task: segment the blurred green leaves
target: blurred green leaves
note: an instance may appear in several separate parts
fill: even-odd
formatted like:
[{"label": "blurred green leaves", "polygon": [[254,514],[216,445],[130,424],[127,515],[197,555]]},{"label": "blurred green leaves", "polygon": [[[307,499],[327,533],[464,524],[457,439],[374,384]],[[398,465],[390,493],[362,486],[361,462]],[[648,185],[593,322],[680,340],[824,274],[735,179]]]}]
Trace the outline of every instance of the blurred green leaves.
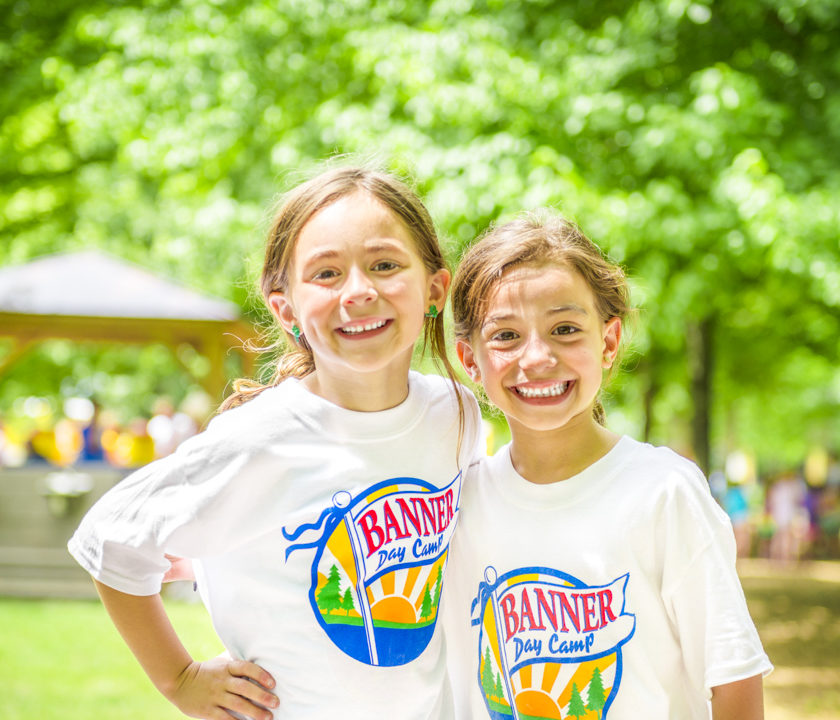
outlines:
[{"label": "blurred green leaves", "polygon": [[571,216],[632,274],[642,315],[625,372],[613,383],[611,400],[630,429],[681,446],[696,444],[688,424],[695,405],[686,342],[687,327],[711,319],[710,417],[715,456],[746,443],[763,455],[795,460],[814,442],[840,446],[837,367],[840,328],[840,104],[837,0],[732,0],[726,3],[677,0],[583,2],[467,0],[314,1],[206,0],[79,3],[20,0],[0,3],[4,25],[0,51],[0,264],[19,262],[47,252],[97,245],[256,311],[250,287],[259,268],[263,230],[274,194],[299,180],[316,162],[336,153],[372,154],[415,177],[453,256],[491,221],[534,206],[552,204]]}]

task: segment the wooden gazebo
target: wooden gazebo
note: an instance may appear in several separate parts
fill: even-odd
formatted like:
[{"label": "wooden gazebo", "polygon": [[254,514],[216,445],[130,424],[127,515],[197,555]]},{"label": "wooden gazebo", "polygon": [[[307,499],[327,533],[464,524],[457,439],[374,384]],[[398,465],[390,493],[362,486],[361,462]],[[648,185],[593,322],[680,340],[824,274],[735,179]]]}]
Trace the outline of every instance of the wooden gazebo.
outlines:
[{"label": "wooden gazebo", "polygon": [[254,357],[243,349],[243,342],[256,336],[253,327],[241,319],[239,309],[235,304],[198,293],[135,265],[94,250],[46,256],[22,265],[0,268],[0,337],[12,338],[12,349],[0,361],[0,377],[35,344],[44,340],[58,338],[82,342],[132,343],[137,344],[161,343],[173,349],[186,343],[210,361],[210,371],[198,380],[215,401],[221,400],[227,381],[224,371],[224,357],[231,351],[241,353],[245,375],[252,376]]}]

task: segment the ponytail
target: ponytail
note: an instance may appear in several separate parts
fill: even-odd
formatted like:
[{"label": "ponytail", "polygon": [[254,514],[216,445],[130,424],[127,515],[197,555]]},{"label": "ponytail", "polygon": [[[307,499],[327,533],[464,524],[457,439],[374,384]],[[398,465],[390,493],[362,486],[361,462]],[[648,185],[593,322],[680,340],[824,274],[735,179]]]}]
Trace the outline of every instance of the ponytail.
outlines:
[{"label": "ponytail", "polygon": [[223,412],[241,405],[255,398],[265,390],[278,385],[289,377],[302,378],[313,372],[315,368],[314,358],[304,337],[301,337],[299,346],[293,346],[282,352],[279,357],[273,374],[269,382],[265,384],[249,378],[240,378],[233,382],[234,392],[223,401],[219,408],[219,412]]}]

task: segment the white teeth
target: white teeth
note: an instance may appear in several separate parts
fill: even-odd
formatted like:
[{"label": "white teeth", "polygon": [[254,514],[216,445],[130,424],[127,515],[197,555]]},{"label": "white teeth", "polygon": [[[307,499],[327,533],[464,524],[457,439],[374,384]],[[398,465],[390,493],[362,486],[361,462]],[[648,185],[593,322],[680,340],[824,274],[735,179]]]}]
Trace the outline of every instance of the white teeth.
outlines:
[{"label": "white teeth", "polygon": [[353,326],[342,328],[342,332],[349,334],[356,334],[377,329],[384,326],[386,324],[386,320],[381,320],[369,324]]},{"label": "white teeth", "polygon": [[516,392],[523,396],[528,398],[549,397],[553,397],[558,396],[564,393],[568,387],[569,382],[565,382],[538,388],[515,386]]}]

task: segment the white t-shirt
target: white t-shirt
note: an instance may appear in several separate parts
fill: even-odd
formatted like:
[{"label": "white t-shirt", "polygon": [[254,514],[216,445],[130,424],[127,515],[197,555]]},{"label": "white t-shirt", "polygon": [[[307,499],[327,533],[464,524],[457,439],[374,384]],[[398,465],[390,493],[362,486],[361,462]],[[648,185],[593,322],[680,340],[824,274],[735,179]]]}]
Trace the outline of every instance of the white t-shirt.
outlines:
[{"label": "white t-shirt", "polygon": [[142,468],[107,493],[90,511],[69,543],[71,553],[98,581],[124,592],[142,596],[158,592],[168,563],[163,553],[194,559],[200,590],[222,641],[233,656],[258,663],[273,675],[280,703],[275,718],[348,718],[449,719],[452,713],[441,630],[435,631],[443,571],[460,504],[461,468],[467,466],[479,450],[479,413],[474,397],[464,390],[466,423],[460,445],[457,405],[451,385],[442,378],[411,373],[408,398],[396,408],[372,413],[348,411],[308,392],[298,380],[290,379],[214,419],[206,431],[182,444],[176,453]]},{"label": "white t-shirt", "polygon": [[612,720],[691,720],[710,717],[710,688],[772,670],[751,620],[734,566],[735,546],[729,519],[712,498],[700,469],[666,448],[655,448],[623,436],[610,452],[575,477],[543,486],[526,481],[513,469],[508,446],[469,469],[464,487],[459,529],[453,545],[443,609],[457,717],[469,719],[597,717]]}]

